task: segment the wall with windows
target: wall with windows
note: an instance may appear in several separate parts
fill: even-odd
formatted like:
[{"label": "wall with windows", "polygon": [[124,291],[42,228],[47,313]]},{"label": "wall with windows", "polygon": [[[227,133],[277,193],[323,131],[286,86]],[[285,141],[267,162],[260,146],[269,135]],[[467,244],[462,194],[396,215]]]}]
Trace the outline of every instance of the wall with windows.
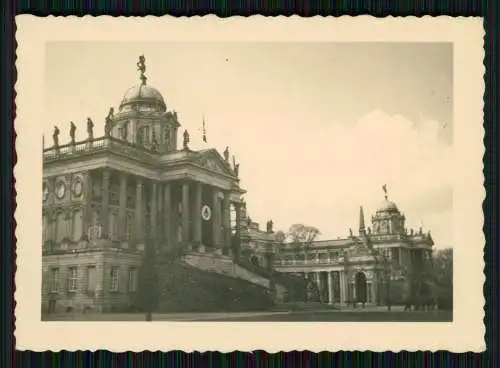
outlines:
[{"label": "wall with windows", "polygon": [[83,313],[85,309],[95,311],[104,311],[112,309],[113,305],[117,306],[128,307],[138,286],[138,272],[141,262],[141,254],[122,251],[101,250],[99,251],[89,251],[72,254],[54,255],[44,256],[42,260],[43,269],[42,278],[42,312],[49,312],[62,313],[71,311]]}]

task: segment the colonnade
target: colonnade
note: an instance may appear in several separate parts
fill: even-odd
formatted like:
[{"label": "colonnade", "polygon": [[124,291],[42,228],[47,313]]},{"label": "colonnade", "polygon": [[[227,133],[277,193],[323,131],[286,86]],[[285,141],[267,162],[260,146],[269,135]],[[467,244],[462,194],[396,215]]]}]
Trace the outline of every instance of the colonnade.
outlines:
[{"label": "colonnade", "polygon": [[[326,288],[327,294],[327,300],[324,300],[329,304],[333,304],[336,302],[347,303],[357,299],[357,290],[355,281],[350,279],[344,270],[339,271],[315,271],[301,272],[307,279],[312,280],[316,283],[321,294]],[[377,300],[377,281],[374,279],[366,281],[366,294],[367,298],[366,302],[371,303],[375,303]],[[338,284],[339,294],[336,299],[335,290],[335,284]],[[326,281],[322,275],[326,275]]]},{"label": "colonnade", "polygon": [[[108,238],[110,233],[110,200],[111,184],[118,182],[118,210],[117,223],[119,240],[126,241],[127,223],[127,213],[133,209],[133,235],[131,241],[136,244],[144,244],[146,236],[161,242],[166,245],[175,244],[202,244],[203,229],[202,206],[207,205],[210,209],[211,216],[209,220],[211,224],[212,241],[209,245],[219,248],[228,248],[231,244],[231,207],[230,192],[192,180],[180,180],[163,182],[144,178],[124,172],[112,172],[108,169],[99,169],[91,172],[87,172],[84,186],[82,230],[85,235],[92,222],[94,213],[93,204],[100,206],[98,220],[101,230],[101,238]],[[100,199],[93,203],[92,181],[97,179],[100,183]],[[47,226],[48,233],[53,234],[55,226],[49,227],[53,221],[49,221],[43,226]],[[129,199],[131,185],[135,204],[131,207]],[[240,212],[239,207],[235,203],[236,217]],[[58,208],[73,204],[57,204]],[[52,179],[52,189],[56,182]],[[53,201],[48,205],[55,205]]]}]

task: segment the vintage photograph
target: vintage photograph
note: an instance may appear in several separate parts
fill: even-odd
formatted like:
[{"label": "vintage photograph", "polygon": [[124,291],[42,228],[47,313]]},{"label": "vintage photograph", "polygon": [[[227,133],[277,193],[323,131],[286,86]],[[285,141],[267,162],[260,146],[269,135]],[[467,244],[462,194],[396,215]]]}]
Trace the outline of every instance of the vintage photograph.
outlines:
[{"label": "vintage photograph", "polygon": [[484,227],[483,125],[484,63],[482,20],[444,17],[378,19],[369,17],[313,18],[189,18],[32,17],[16,17],[16,158],[16,270],[15,283],[16,348],[20,350],[199,351],[383,351],[448,350],[456,352],[484,350]]},{"label": "vintage photograph", "polygon": [[453,142],[453,44],[448,42],[243,43],[51,42],[46,44],[43,146],[43,219],[41,320],[316,321],[453,321],[453,187],[451,169]]}]

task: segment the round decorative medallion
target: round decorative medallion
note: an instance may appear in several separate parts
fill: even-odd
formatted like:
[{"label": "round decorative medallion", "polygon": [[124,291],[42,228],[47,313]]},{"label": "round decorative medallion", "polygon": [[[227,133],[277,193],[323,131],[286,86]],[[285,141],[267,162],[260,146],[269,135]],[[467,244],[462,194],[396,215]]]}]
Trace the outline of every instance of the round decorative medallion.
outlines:
[{"label": "round decorative medallion", "polygon": [[210,220],[211,218],[211,210],[209,206],[205,205],[202,208],[201,213],[202,219],[206,221]]},{"label": "round decorative medallion", "polygon": [[58,199],[60,199],[64,198],[66,191],[66,187],[65,183],[61,180],[62,181],[59,181],[56,187],[56,195]]},{"label": "round decorative medallion", "polygon": [[72,190],[73,194],[75,197],[79,197],[82,195],[83,191],[83,184],[82,180],[78,177],[74,180]]}]

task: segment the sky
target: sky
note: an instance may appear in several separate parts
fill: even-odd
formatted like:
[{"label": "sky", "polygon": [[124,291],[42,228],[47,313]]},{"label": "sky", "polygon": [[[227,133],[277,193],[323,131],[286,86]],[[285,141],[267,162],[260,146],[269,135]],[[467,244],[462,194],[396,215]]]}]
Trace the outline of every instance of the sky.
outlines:
[{"label": "sky", "polygon": [[[140,82],[136,66],[139,55],[145,54],[148,82],[162,93],[168,109],[177,111],[182,128],[190,132],[192,149],[213,147],[222,152],[227,145],[240,164],[241,186],[248,191],[245,197],[249,215],[264,228],[267,220],[272,219],[276,230],[287,230],[294,222],[318,227],[321,240],[348,236],[350,228],[357,231],[360,205],[364,207],[367,226],[384,196],[382,185],[387,184],[389,197],[406,216],[408,228],[431,230],[437,248],[453,247],[453,173],[451,169],[453,146],[453,44],[441,43],[272,43],[254,42],[250,43],[100,42],[53,42],[46,45],[44,137],[46,146],[50,145],[54,124],[61,128],[60,145],[69,141],[69,125],[72,120],[77,126],[77,140],[86,138],[86,117],[94,119],[96,137],[103,134],[104,119],[111,107],[117,108],[127,89]],[[202,143],[201,129],[203,116],[206,122],[208,143]]]}]

